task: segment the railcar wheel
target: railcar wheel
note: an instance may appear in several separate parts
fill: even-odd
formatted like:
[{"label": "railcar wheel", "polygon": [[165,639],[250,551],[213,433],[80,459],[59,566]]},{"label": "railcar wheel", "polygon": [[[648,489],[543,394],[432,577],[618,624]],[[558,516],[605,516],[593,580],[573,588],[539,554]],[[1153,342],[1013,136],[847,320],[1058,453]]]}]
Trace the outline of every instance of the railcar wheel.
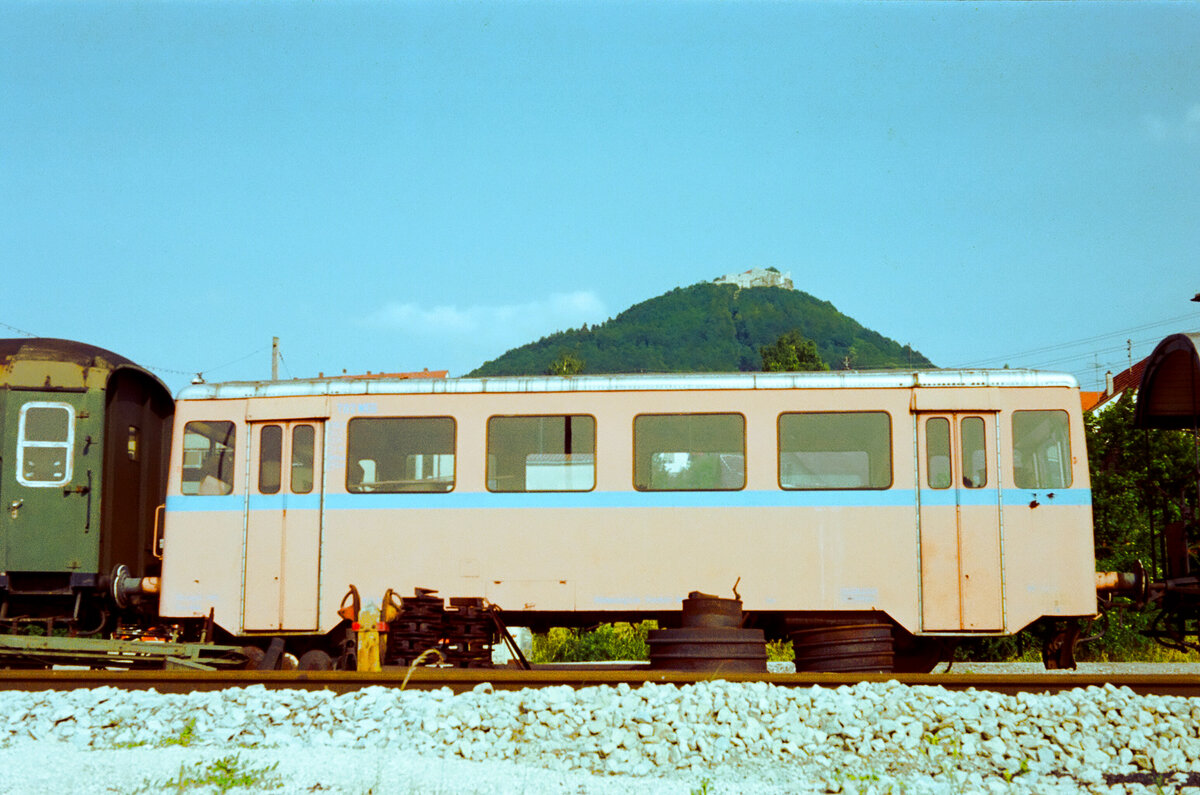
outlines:
[{"label": "railcar wheel", "polygon": [[714,627],[684,627],[673,629],[651,630],[647,636],[650,650],[650,669],[657,670],[748,672],[765,672],[767,659],[765,640],[763,630]]},{"label": "railcar wheel", "polygon": [[742,628],[742,602],[738,599],[729,600],[694,591],[682,602],[681,627],[649,631],[650,666],[652,670],[667,669],[694,671],[765,672],[767,659],[766,646],[763,630]]},{"label": "railcar wheel", "polygon": [[797,672],[892,672],[894,665],[894,644],[892,636],[892,625],[887,623],[858,623],[836,626],[823,626],[791,632]]},{"label": "railcar wheel", "polygon": [[331,656],[321,649],[311,649],[303,654],[299,659],[298,664],[298,669],[302,671],[326,671],[333,670],[334,666],[334,662]]}]

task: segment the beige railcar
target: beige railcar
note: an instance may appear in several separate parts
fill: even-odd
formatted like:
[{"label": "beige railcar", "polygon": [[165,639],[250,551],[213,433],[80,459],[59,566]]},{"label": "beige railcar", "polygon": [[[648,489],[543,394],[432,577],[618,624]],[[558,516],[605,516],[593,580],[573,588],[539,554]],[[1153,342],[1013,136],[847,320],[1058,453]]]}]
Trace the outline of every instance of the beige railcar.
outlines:
[{"label": "beige railcar", "polygon": [[884,616],[910,636],[932,640],[1013,633],[1042,618],[1084,618],[1096,613],[1090,490],[1078,388],[1072,376],[1006,370],[980,371],[553,377],[497,379],[333,379],[194,385],[178,395],[164,534],[161,615],[183,619],[209,615],[233,636],[292,636],[298,648],[339,625],[338,607],[352,582],[368,598],[427,586],[446,596],[481,596],[503,608],[510,624],[541,626],[656,617],[668,620],[691,590],[729,596],[735,582],[751,619],[777,636],[794,619]]}]

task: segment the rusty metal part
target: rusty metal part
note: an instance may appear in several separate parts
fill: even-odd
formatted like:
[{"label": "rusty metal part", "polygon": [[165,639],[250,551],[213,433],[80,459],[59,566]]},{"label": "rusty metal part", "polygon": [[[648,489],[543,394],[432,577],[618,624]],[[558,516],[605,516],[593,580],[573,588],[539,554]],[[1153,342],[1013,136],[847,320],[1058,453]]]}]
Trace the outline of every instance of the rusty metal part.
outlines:
[{"label": "rusty metal part", "polygon": [[392,618],[388,622],[388,640],[383,661],[385,665],[415,665],[424,652],[432,649],[439,653],[437,662],[460,668],[491,668],[492,647],[497,637],[496,620],[486,609],[485,600],[479,597],[451,597],[449,607],[432,589],[416,588],[412,597],[402,597],[397,605],[390,595],[385,597]]},{"label": "rusty metal part", "polygon": [[161,642],[149,640],[108,640],[93,638],[0,635],[0,664],[24,667],[46,667],[57,664],[83,665],[110,668],[170,668],[203,670],[221,667],[235,667],[245,664],[245,657],[239,648],[204,644]]},{"label": "rusty metal part", "polygon": [[[393,668],[376,674],[344,671],[63,671],[0,670],[0,690],[42,691],[111,687],[130,690],[156,689],[160,692],[182,693],[261,685],[269,689],[329,690],[339,694],[373,686],[400,687],[409,672],[407,668]],[[782,674],[720,672],[719,679],[732,682],[766,682],[779,687],[838,687],[865,682],[895,681],[908,686],[939,686],[951,690],[984,690],[1003,693],[1050,693],[1109,684],[1128,688],[1140,695],[1168,695],[1200,698],[1200,677],[1191,674],[1111,675],[1064,672],[1029,674],[896,674],[830,673]],[[647,682],[683,685],[713,680],[712,672],[651,671],[643,664],[623,670],[569,669],[548,666],[529,671],[510,669],[462,669],[419,667],[412,671],[406,688],[422,690],[448,688],[456,693],[467,692],[486,681],[499,691],[564,685],[577,688],[625,683],[635,688]]]},{"label": "rusty metal part", "polygon": [[654,670],[726,672],[765,672],[767,659],[765,640],[763,630],[719,627],[684,627],[675,629],[650,630],[648,634],[648,644],[650,648],[650,667]]},{"label": "rusty metal part", "polygon": [[532,670],[532,666],[509,630],[502,618],[502,611],[498,605],[488,603],[487,608],[500,641],[504,643],[512,657],[522,670]]},{"label": "rusty metal part", "polygon": [[1138,579],[1136,574],[1132,572],[1096,572],[1095,579],[1097,592],[1122,592],[1135,590],[1138,586]]},{"label": "rusty metal part", "polygon": [[767,659],[764,632],[760,630],[742,628],[742,602],[738,599],[725,599],[693,591],[682,603],[682,627],[652,630],[648,633],[651,668],[656,670],[765,672]]},{"label": "rusty metal part", "polygon": [[741,628],[743,621],[742,602],[738,599],[725,599],[693,591],[683,602],[681,625],[685,627],[708,628]]},{"label": "rusty metal part", "polygon": [[445,608],[443,599],[434,595],[436,591],[425,588],[415,588],[413,597],[401,597],[399,613],[396,618],[388,624],[387,646],[383,654],[383,665],[410,665],[427,649],[440,647],[443,634],[443,616]]},{"label": "rusty metal part", "polygon": [[894,669],[894,649],[891,624],[881,623],[857,623],[838,626],[822,626],[797,630],[791,633],[797,672],[888,672]]},{"label": "rusty metal part", "polygon": [[1043,662],[1047,670],[1072,670],[1076,668],[1074,650],[1080,636],[1081,628],[1078,620],[1070,619],[1065,621],[1051,634],[1047,637],[1043,645]]},{"label": "rusty metal part", "polygon": [[450,598],[450,605],[443,614],[443,631],[444,641],[441,647],[446,662],[456,667],[469,668],[491,667],[492,645],[495,637],[493,620],[485,611],[483,598]]}]

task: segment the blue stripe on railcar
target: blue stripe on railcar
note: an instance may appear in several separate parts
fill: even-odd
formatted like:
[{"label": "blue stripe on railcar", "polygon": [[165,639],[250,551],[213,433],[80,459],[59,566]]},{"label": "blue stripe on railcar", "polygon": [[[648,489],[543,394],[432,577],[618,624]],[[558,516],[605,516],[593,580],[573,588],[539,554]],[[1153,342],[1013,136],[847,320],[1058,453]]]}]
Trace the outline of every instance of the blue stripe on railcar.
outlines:
[{"label": "blue stripe on railcar", "polygon": [[[799,491],[657,492],[612,491],[525,493],[464,492],[420,493],[325,494],[324,500],[325,511],[431,509],[527,509],[546,508],[569,509],[682,507],[687,508],[747,508],[798,507],[802,508],[899,507],[916,506],[916,492],[912,489],[889,489],[875,491],[849,490]],[[998,496],[1005,506],[1027,505],[1036,500],[1040,506],[1085,506],[1091,504],[1091,489],[1028,490],[1024,489],[1003,489]],[[991,489],[921,490],[921,502],[927,506],[988,506],[997,504],[997,490]],[[169,496],[166,509],[170,512],[213,511],[243,511],[247,503],[245,495],[198,496]],[[250,495],[249,510],[317,510],[323,498],[317,494],[303,495]]]}]

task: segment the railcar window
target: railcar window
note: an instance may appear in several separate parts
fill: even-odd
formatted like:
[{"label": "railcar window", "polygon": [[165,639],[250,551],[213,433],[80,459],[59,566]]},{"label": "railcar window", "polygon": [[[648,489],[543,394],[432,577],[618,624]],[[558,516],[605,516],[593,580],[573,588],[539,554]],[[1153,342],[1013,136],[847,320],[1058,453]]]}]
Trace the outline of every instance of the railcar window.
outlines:
[{"label": "railcar window", "polygon": [[262,427],[260,437],[259,480],[259,492],[265,494],[275,494],[280,491],[281,482],[282,443],[283,437],[282,428],[278,425],[267,425]]},{"label": "railcar window", "polygon": [[637,490],[653,491],[737,490],[745,487],[745,418],[739,414],[684,414],[678,415],[640,415],[634,418],[634,483]]},{"label": "railcar window", "polygon": [[455,485],[455,421],[452,417],[388,418],[360,418],[351,418],[348,427],[347,466],[347,490],[352,493],[449,492]]},{"label": "railcar window", "polygon": [[950,425],[948,419],[940,417],[926,419],[925,429],[927,464],[927,483],[931,489],[947,489],[952,485]]},{"label": "railcar window", "polygon": [[221,495],[231,493],[233,488],[235,445],[235,423],[227,421],[192,421],[185,425],[183,443],[184,448],[181,490],[184,495]]},{"label": "railcar window", "polygon": [[487,487],[490,492],[587,491],[595,487],[595,419],[585,415],[557,416],[491,417],[488,421]]},{"label": "railcar window", "polygon": [[987,483],[985,424],[982,417],[966,417],[961,420],[960,429],[961,455],[963,475],[963,485],[967,488],[984,488]]},{"label": "railcar window", "polygon": [[307,494],[313,490],[314,481],[313,477],[315,454],[315,430],[313,425],[295,425],[293,432],[291,455],[291,478],[290,487],[293,494]]},{"label": "railcar window", "polygon": [[28,402],[21,407],[18,420],[17,481],[23,485],[33,487],[51,487],[69,482],[72,475],[75,409],[69,404],[49,402]]},{"label": "railcar window", "polygon": [[782,488],[800,490],[851,489],[886,489],[892,484],[891,417],[885,412],[861,412],[817,413],[781,413],[778,422],[779,446],[779,480]]},{"label": "railcar window", "polygon": [[1013,445],[1014,484],[1019,488],[1035,489],[1066,488],[1072,485],[1070,437],[1067,412],[1059,410],[1029,410],[1013,412]]}]

